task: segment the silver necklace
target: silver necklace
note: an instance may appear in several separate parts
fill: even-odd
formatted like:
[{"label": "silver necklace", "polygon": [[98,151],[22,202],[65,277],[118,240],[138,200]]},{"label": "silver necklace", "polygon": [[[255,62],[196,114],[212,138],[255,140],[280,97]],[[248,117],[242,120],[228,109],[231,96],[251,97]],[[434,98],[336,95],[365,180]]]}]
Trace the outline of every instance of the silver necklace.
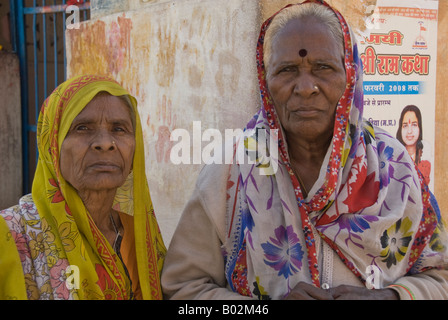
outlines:
[{"label": "silver necklace", "polygon": [[114,230],[116,234],[115,239],[113,245],[113,249],[117,252],[119,252],[119,249],[121,245],[122,236],[115,223],[115,221],[112,215],[112,213],[110,213],[110,219],[112,223]]}]

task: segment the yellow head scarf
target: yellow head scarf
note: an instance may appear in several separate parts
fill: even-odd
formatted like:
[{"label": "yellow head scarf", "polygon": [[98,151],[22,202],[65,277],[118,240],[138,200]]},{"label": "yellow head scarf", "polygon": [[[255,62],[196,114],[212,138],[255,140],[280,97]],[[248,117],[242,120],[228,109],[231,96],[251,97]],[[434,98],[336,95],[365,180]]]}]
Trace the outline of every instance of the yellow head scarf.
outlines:
[{"label": "yellow head scarf", "polygon": [[[166,250],[155,217],[146,178],[142,129],[135,99],[115,81],[104,76],[84,75],[69,80],[60,85],[44,102],[38,122],[37,136],[39,153],[39,158],[32,189],[32,197],[38,213],[38,221],[26,220],[30,240],[30,256],[44,256],[50,278],[45,285],[40,285],[35,297],[49,290],[53,292],[54,298],[95,299],[129,299],[132,292],[138,291],[136,296],[146,299],[161,299],[160,274]],[[114,96],[127,95],[131,101],[135,117],[135,134],[136,144],[132,171],[124,185],[117,190],[114,206],[130,223],[126,224],[134,231],[127,241],[123,240],[122,246],[127,243],[127,251],[134,262],[129,271],[132,284],[126,274],[123,264],[91,218],[77,192],[61,175],[59,162],[61,146],[74,119],[95,96],[103,90]],[[58,279],[58,274],[68,273],[68,281],[62,285]],[[39,226],[40,238],[29,232],[35,224]],[[27,285],[28,295],[33,297],[33,290]],[[33,275],[25,274],[25,283]],[[36,249],[33,245],[44,243]]]}]

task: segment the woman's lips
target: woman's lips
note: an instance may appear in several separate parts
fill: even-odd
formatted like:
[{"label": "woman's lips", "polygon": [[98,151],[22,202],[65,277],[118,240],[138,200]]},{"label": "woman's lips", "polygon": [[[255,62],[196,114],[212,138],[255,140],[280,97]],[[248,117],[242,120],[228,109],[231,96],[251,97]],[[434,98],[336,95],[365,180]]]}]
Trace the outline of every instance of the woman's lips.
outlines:
[{"label": "woman's lips", "polygon": [[298,117],[303,118],[313,118],[321,112],[319,109],[313,108],[298,108],[292,111],[290,112]]},{"label": "woman's lips", "polygon": [[291,114],[295,114],[297,117],[306,118],[312,118],[322,112],[319,108],[314,105],[307,104],[298,104],[294,105],[289,105],[288,109]]},{"label": "woman's lips", "polygon": [[107,172],[112,172],[118,170],[120,167],[116,164],[112,162],[106,161],[98,161],[100,162],[96,162],[88,167],[96,171]]},{"label": "woman's lips", "polygon": [[300,109],[294,112],[302,117],[310,117],[314,116],[319,113],[319,110],[315,109]]}]

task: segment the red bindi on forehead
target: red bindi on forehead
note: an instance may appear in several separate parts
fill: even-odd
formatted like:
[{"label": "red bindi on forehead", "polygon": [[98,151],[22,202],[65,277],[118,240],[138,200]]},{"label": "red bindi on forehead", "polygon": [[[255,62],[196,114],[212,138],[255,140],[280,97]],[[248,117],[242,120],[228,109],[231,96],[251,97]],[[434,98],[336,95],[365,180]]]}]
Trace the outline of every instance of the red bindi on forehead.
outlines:
[{"label": "red bindi on forehead", "polygon": [[303,58],[307,56],[308,53],[306,49],[301,49],[299,52],[299,56]]}]

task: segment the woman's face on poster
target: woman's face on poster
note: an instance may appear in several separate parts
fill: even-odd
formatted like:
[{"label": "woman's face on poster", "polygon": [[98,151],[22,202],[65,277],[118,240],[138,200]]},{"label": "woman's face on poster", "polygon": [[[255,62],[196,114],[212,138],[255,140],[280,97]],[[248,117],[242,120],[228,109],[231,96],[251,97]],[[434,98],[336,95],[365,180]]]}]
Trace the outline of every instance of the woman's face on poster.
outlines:
[{"label": "woman's face on poster", "polygon": [[402,126],[402,137],[405,144],[410,146],[412,145],[416,145],[417,141],[419,137],[420,130],[417,117],[415,113],[416,112],[410,111],[404,115]]}]

